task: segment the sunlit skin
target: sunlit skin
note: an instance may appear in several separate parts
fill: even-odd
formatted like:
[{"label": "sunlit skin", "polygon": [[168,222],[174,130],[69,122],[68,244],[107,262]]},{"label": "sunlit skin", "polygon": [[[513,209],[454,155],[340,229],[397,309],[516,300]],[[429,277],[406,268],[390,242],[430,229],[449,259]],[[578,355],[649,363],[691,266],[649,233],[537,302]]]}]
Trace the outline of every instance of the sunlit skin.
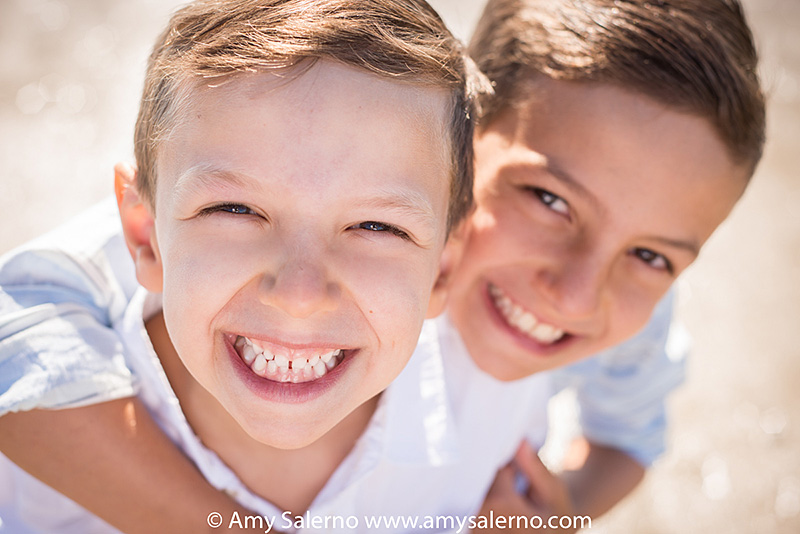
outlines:
[{"label": "sunlit skin", "polygon": [[[257,442],[280,448],[298,448],[317,440],[354,410],[373,410],[374,404],[364,404],[394,380],[412,354],[424,318],[435,306],[429,307],[444,250],[450,173],[446,130],[447,94],[441,90],[402,84],[323,59],[298,77],[293,73],[241,75],[218,87],[195,90],[190,107],[159,151],[155,215],[144,253],[134,250],[139,279],[150,291],[163,291],[163,315],[170,339],[186,368],[205,391],[189,387],[188,411],[209,417],[229,415]],[[347,355],[342,363],[322,379],[300,384],[283,384],[256,376],[242,363],[233,347],[237,334],[296,350],[344,349]]]},{"label": "sunlit skin", "polygon": [[[702,245],[729,213],[745,188],[749,170],[734,163],[706,119],[676,111],[647,97],[600,83],[589,85],[544,79],[532,83],[528,99],[501,114],[476,135],[476,210],[472,217],[463,258],[453,277],[448,310],[474,360],[485,371],[502,380],[512,380],[582,359],[628,339],[646,323],[653,309],[678,275],[695,260]],[[502,310],[494,294],[564,334],[554,342],[544,342],[522,331]]]}]

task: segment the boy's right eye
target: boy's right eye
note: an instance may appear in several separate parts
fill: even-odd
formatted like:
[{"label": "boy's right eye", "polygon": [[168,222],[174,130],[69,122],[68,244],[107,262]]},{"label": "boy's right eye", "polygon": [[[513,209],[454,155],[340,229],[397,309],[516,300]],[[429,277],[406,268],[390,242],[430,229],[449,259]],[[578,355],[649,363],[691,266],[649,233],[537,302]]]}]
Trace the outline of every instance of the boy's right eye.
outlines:
[{"label": "boy's right eye", "polygon": [[565,215],[569,215],[569,207],[565,200],[558,196],[546,190],[539,188],[533,188],[533,192],[541,201],[544,204],[555,212]]},{"label": "boy's right eye", "polygon": [[209,215],[216,212],[220,212],[229,213],[235,215],[255,215],[256,213],[246,205],[234,203],[224,203],[205,208],[200,211],[200,215]]}]

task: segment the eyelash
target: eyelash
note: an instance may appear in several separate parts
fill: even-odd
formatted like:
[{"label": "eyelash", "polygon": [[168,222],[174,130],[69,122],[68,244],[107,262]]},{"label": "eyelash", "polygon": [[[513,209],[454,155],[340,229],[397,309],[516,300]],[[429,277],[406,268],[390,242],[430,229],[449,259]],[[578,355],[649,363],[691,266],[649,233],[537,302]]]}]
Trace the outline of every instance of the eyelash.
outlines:
[{"label": "eyelash", "polygon": [[[347,228],[350,229],[360,229],[379,233],[386,232],[405,240],[410,240],[410,236],[404,231],[396,227],[389,224],[376,221],[365,221]],[[381,227],[379,229],[375,227]]]},{"label": "eyelash", "polygon": [[[670,274],[674,274],[674,268],[671,262],[664,256],[651,250],[642,248],[635,248],[631,250],[632,254],[652,268],[666,271]],[[663,266],[652,265],[659,259],[663,262]]]}]

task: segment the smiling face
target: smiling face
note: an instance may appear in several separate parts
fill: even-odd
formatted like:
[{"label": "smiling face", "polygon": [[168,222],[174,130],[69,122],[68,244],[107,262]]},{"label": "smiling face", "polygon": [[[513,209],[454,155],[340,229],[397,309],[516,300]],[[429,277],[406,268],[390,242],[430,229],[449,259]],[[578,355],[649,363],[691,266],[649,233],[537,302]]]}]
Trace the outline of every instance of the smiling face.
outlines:
[{"label": "smiling face", "polygon": [[543,79],[536,82],[534,95],[518,108],[505,110],[476,136],[476,205],[464,255],[454,274],[449,299],[451,315],[477,365],[501,380],[512,380],[578,360],[626,340],[645,325],[655,305],[676,278],[695,258],[701,246],[728,214],[746,185],[747,169],[734,165],[706,120],[674,111],[648,98],[610,86],[580,84]]},{"label": "smiling face", "polygon": [[160,149],[151,266],[139,269],[151,290],[162,290],[158,274],[163,272],[163,312],[169,335],[186,368],[253,438],[270,445],[291,449],[312,442],[392,382],[413,352],[437,277],[445,241],[449,177],[446,122],[448,95],[443,91],[397,83],[323,59],[303,73],[242,75],[219,87],[194,91],[189,108]]}]

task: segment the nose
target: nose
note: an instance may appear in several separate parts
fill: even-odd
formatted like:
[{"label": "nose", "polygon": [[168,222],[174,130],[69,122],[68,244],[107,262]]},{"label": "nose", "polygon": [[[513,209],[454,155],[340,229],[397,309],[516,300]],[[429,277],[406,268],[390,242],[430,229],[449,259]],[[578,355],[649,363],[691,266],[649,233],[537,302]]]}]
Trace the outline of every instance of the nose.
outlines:
[{"label": "nose", "polygon": [[602,304],[608,279],[609,268],[602,259],[586,251],[568,255],[538,271],[535,283],[552,309],[562,317],[571,320],[588,320],[596,314]]},{"label": "nose", "polygon": [[305,253],[298,251],[288,257],[270,272],[264,273],[259,284],[259,299],[263,304],[277,308],[294,318],[305,318],[317,313],[335,310],[339,298],[340,288],[332,279],[322,255]]}]

